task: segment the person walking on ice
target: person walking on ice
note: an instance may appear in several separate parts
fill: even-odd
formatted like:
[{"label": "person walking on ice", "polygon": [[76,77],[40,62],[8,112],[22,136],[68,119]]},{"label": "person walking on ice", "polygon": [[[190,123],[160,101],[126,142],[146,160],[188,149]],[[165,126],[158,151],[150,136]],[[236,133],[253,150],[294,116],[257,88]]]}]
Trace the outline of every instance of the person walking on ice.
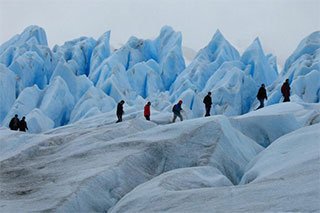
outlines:
[{"label": "person walking on ice", "polygon": [[9,124],[9,128],[12,130],[13,130],[17,131],[19,128],[20,121],[17,114],[15,114],[15,115],[11,120]]},{"label": "person walking on ice", "polygon": [[25,132],[27,131],[25,130],[28,130],[27,124],[25,120],[25,117],[23,116],[20,122],[19,126],[19,130]]},{"label": "person walking on ice", "polygon": [[267,95],[265,87],[265,84],[262,84],[258,91],[257,96],[256,96],[260,103],[260,105],[257,109],[263,108],[264,106],[264,99],[268,100],[267,99]]},{"label": "person walking on ice", "polygon": [[173,124],[178,116],[182,122],[183,120],[183,116],[182,118],[181,111],[183,110],[181,106],[183,102],[181,101],[183,100],[179,100],[179,102],[173,106],[172,113],[173,111],[173,122],[172,120]]},{"label": "person walking on ice", "polygon": [[211,92],[208,92],[208,93],[205,97],[203,101],[204,105],[205,103],[205,108],[206,112],[205,117],[210,116],[210,111],[212,103]]},{"label": "person walking on ice", "polygon": [[289,99],[290,95],[290,90],[289,79],[286,79],[281,88],[281,92],[284,98],[283,102],[290,102],[290,97]]},{"label": "person walking on ice", "polygon": [[146,119],[146,120],[150,121],[150,117],[151,113],[150,110],[151,102],[150,101],[148,102],[147,103],[144,107],[144,116]]},{"label": "person walking on ice", "polygon": [[124,113],[123,106],[125,102],[126,101],[122,100],[118,103],[117,108],[116,114],[118,119],[116,122],[116,123],[121,122],[122,122],[122,116]]}]

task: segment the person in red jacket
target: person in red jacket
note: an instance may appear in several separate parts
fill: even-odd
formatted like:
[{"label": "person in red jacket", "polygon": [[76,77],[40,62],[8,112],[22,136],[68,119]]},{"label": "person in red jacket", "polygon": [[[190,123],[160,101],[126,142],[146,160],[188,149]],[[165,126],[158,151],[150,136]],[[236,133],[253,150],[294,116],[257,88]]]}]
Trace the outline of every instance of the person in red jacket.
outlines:
[{"label": "person in red jacket", "polygon": [[147,102],[147,103],[144,107],[144,117],[147,119],[145,120],[150,120],[150,113],[151,115],[150,110],[151,102]]}]

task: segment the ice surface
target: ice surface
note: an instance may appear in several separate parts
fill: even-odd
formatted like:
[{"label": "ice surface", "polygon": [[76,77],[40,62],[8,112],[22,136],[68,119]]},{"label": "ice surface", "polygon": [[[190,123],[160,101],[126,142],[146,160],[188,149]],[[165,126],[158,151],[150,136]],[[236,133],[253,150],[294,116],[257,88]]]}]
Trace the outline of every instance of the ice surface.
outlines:
[{"label": "ice surface", "polygon": [[98,39],[96,47],[93,49],[90,63],[90,71],[94,70],[101,64],[103,60],[109,57],[110,53],[110,46],[109,42],[110,38],[110,31],[108,31],[105,33]]},{"label": "ice surface", "polygon": [[[0,46],[0,212],[48,211],[59,212],[267,212],[316,212],[320,211],[319,154],[320,107],[319,103],[320,87],[319,79],[320,33],[316,32],[305,38],[287,61],[283,71],[278,75],[276,59],[272,54],[265,54],[260,42],[257,38],[242,55],[217,31],[208,45],[201,50],[186,68],[182,53],[182,34],[167,26],[162,28],[158,37],[153,40],[131,37],[125,45],[114,51],[110,51],[110,30],[97,40],[83,36],[49,50],[44,29],[33,25],[23,32]],[[26,116],[29,129],[27,133],[8,130],[7,126],[13,115]],[[254,110],[257,106],[256,95],[261,83],[267,84],[268,100],[266,108]],[[290,79],[292,103],[281,103],[280,88],[286,78]],[[172,123],[172,104],[183,99],[183,122]],[[213,103],[211,113],[222,115],[203,118],[204,111],[203,98],[211,90]],[[125,100],[123,122],[116,123],[115,109],[118,101]],[[143,106],[151,100],[151,121],[146,121],[143,115]]]},{"label": "ice surface", "polygon": [[[282,101],[282,97],[280,91],[281,86],[285,79],[289,79],[290,84],[291,88],[291,94],[292,96],[296,95],[297,96],[306,102],[310,102],[319,103],[320,95],[319,97],[320,86],[319,82],[320,64],[320,31],[316,31],[305,38],[301,41],[297,48],[292,54],[286,61],[285,66],[278,78],[274,83],[271,88],[272,89],[268,104],[274,104]],[[306,82],[306,78],[308,79]]]},{"label": "ice surface", "polygon": [[5,50],[13,46],[19,47],[23,47],[31,40],[37,44],[42,45],[47,45],[47,41],[46,34],[43,28],[33,25],[28,27],[20,34],[15,36],[11,39],[0,46],[0,55],[2,55]]},{"label": "ice surface", "polygon": [[0,124],[10,110],[16,98],[16,75],[13,73],[6,67],[4,65],[0,64],[0,113]]},{"label": "ice surface", "polygon": [[65,124],[69,122],[71,110],[73,109],[75,103],[74,98],[70,92],[66,83],[61,77],[57,76],[52,82],[46,91],[39,107],[44,114],[54,121],[55,125],[55,127],[60,126]]},{"label": "ice surface", "polygon": [[[293,54],[289,57],[283,70],[277,78],[278,72],[276,57],[271,54],[265,54],[259,39],[255,39],[242,55],[227,41],[218,29],[208,45],[201,49],[186,68],[182,50],[182,33],[174,31],[171,27],[165,26],[160,30],[160,34],[154,39],[141,39],[133,36],[121,47],[111,52],[109,43],[111,32],[107,31],[97,39],[83,36],[66,42],[62,46],[55,45],[52,50],[48,46],[45,31],[37,26],[30,26],[21,33],[0,46],[0,59],[2,76],[0,90],[1,104],[1,110],[0,119],[1,125],[7,126],[9,118],[15,113],[26,115],[33,110],[40,109],[50,120],[42,119],[50,123],[42,124],[47,127],[51,125],[50,119],[55,122],[55,127],[68,124],[95,115],[114,110],[117,102],[124,100],[136,113],[140,112],[147,101],[151,101],[156,112],[171,113],[172,105],[181,99],[185,102],[183,115],[186,120],[204,116],[204,106],[202,101],[207,92],[212,92],[213,105],[210,114],[241,115],[256,109],[258,105],[256,95],[261,83],[265,83],[267,87],[268,99],[265,104],[270,105],[282,102],[280,87],[285,79],[289,77],[291,88],[291,101],[296,102],[305,102],[318,103],[320,91],[319,72],[320,45],[319,41],[320,32],[315,32],[303,39]],[[57,95],[55,102],[47,100],[53,94],[45,94],[53,87],[54,81],[58,76],[64,81],[70,94],[70,100],[67,104],[64,95]],[[27,103],[29,99],[23,96],[23,105],[19,106],[19,96],[29,94],[24,92],[35,85],[41,90],[41,97],[37,99],[30,97],[34,103]],[[103,101],[85,95],[90,87],[95,87]],[[50,113],[40,108],[44,96],[47,103],[46,109],[51,108]],[[53,105],[60,102],[65,108],[64,114],[59,108]],[[168,123],[170,119],[166,116],[164,120],[160,117],[157,122]],[[26,110],[19,111],[24,105],[28,106]],[[100,92],[106,93],[104,97]],[[96,93],[91,89],[91,94]]]},{"label": "ice surface", "polygon": [[37,133],[44,132],[53,128],[54,128],[55,124],[50,118],[43,113],[40,109],[36,108],[34,108],[31,112],[27,114],[26,119],[28,122],[28,132],[35,133]]},{"label": "ice surface", "polygon": [[303,128],[284,136],[275,141],[266,149],[258,155],[255,159],[251,161],[246,172],[241,181],[242,184],[250,182],[261,182],[266,181],[271,178],[273,179],[280,178],[284,176],[288,176],[288,173],[293,173],[300,174],[312,169],[316,169],[316,171],[312,172],[316,177],[314,183],[316,188],[313,192],[320,191],[320,166],[316,166],[319,162],[319,150],[320,144],[318,139],[320,136],[320,124],[316,124],[312,126]]},{"label": "ice surface", "polygon": [[274,64],[272,67],[270,63],[269,64],[269,59],[264,53],[259,39],[258,38],[254,40],[254,41],[245,51],[241,57],[241,61],[245,64],[250,66],[250,67],[247,71],[253,78],[254,81],[259,85],[264,84],[268,86],[273,83],[273,81],[277,79],[278,74],[276,69],[274,69]]},{"label": "ice surface", "polygon": [[237,50],[227,41],[219,31],[217,31],[210,42],[206,47],[199,51],[199,52],[195,58],[185,70],[179,75],[174,83],[173,88],[173,92],[176,96],[180,96],[178,95],[182,94],[176,91],[181,91],[179,88],[183,87],[186,81],[191,83],[195,86],[194,91],[202,91],[207,81],[212,75],[223,63],[227,61],[238,60],[239,58],[239,54]]},{"label": "ice surface", "polygon": [[[158,125],[144,119],[141,110],[138,114],[135,108],[125,105],[126,114],[122,123],[115,124],[114,111],[79,120],[73,124],[51,130],[43,134],[32,134],[10,131],[5,128],[0,128],[0,186],[2,191],[0,197],[0,210],[6,212],[26,211],[89,212],[95,211],[128,212],[144,212],[163,211],[186,212],[219,210],[224,211],[319,211],[320,207],[317,203],[320,197],[319,184],[319,169],[318,140],[320,109],[319,104],[284,103],[272,106],[237,117],[216,116],[194,119],[167,125]],[[61,94],[69,89],[60,77],[56,77],[56,86],[52,85],[51,94]],[[38,110],[33,110],[28,114],[30,121],[38,123],[50,117]],[[91,87],[82,98],[89,101],[104,94]],[[265,149],[260,144],[261,135],[270,139],[271,145]],[[167,119],[167,113],[157,112],[154,119],[159,121]],[[90,110],[98,109],[97,105]]]},{"label": "ice surface", "polygon": [[[95,87],[91,86],[87,91],[81,98],[73,109],[71,114],[71,118],[70,119],[72,123],[79,120],[87,117],[90,115],[94,115],[107,112],[112,110],[114,109],[116,105],[115,101],[111,97],[106,95],[102,90],[98,89]],[[95,112],[95,113],[89,111],[92,109],[98,110],[99,113]]]},{"label": "ice surface", "polygon": [[13,118],[15,114],[19,114],[18,115],[20,119],[24,116],[25,116],[33,110],[33,109],[38,107],[42,97],[42,92],[35,84],[33,87],[26,88],[19,96],[15,101],[13,105],[7,115],[3,121],[3,122],[7,127],[12,117]]},{"label": "ice surface", "polygon": [[57,55],[58,58],[63,58],[71,68],[77,76],[78,75],[83,75],[81,74],[89,75],[90,64],[91,56],[93,50],[96,45],[96,41],[92,38],[82,37],[78,38],[71,41],[66,42],[61,46],[57,46],[57,45],[53,48],[53,52]]}]

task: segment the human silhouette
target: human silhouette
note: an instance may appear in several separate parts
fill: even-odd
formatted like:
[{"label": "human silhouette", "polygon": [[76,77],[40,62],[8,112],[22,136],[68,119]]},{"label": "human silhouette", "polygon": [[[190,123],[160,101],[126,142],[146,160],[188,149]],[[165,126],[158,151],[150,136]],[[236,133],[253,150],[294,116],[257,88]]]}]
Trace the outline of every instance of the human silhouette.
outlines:
[{"label": "human silhouette", "polygon": [[208,93],[203,100],[204,105],[205,103],[205,108],[206,112],[205,116],[210,116],[210,111],[212,103],[211,92],[208,92]]},{"label": "human silhouette", "polygon": [[290,95],[290,88],[291,90],[289,83],[289,79],[286,79],[281,88],[281,92],[284,98],[283,102],[290,102],[290,97],[289,99]]},{"label": "human silhouette", "polygon": [[9,124],[9,128],[12,130],[13,130],[17,131],[19,128],[20,121],[17,114],[15,114],[15,115],[11,120]]},{"label": "human silhouette", "polygon": [[172,113],[173,111],[173,124],[178,116],[182,122],[183,120],[183,118],[181,114],[181,110],[183,110],[181,106],[183,102],[181,101],[183,100],[179,100],[179,102],[173,106]]},{"label": "human silhouette", "polygon": [[25,117],[23,116],[20,122],[19,126],[19,130],[25,132],[27,131],[25,130],[28,130],[27,124],[25,120]]},{"label": "human silhouette", "polygon": [[267,99],[267,95],[265,87],[265,84],[262,84],[258,91],[257,96],[256,96],[260,103],[260,105],[257,109],[263,108],[264,106],[264,99],[268,100]]},{"label": "human silhouette", "polygon": [[144,117],[147,119],[145,120],[150,120],[150,116],[151,114],[150,110],[151,102],[147,102],[147,103],[144,107]]},{"label": "human silhouette", "polygon": [[125,102],[126,101],[122,100],[118,103],[117,108],[116,114],[118,119],[116,123],[121,122],[122,122],[122,116],[124,113],[123,106]]}]

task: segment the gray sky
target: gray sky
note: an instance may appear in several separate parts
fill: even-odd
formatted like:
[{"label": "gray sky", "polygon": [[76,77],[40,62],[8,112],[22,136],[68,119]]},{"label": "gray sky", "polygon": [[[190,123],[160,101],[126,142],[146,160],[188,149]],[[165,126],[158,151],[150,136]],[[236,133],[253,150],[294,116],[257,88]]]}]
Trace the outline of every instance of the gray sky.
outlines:
[{"label": "gray sky", "polygon": [[226,38],[230,42],[242,53],[247,46],[258,36],[266,53],[272,53],[278,57],[278,62],[281,66],[284,61],[292,52],[303,38],[313,32],[320,29],[320,0],[156,0],[33,0],[0,0],[0,45],[16,34],[21,33],[24,28],[30,25],[38,25],[44,28],[47,34],[49,45],[62,44],[66,41],[83,36],[89,36],[97,38],[107,30],[111,30],[111,45],[117,47],[122,43],[126,42],[131,35],[144,39],[157,37],[163,25],[170,25],[177,31],[181,31],[183,36],[183,45],[197,51],[206,45],[218,28]]}]

